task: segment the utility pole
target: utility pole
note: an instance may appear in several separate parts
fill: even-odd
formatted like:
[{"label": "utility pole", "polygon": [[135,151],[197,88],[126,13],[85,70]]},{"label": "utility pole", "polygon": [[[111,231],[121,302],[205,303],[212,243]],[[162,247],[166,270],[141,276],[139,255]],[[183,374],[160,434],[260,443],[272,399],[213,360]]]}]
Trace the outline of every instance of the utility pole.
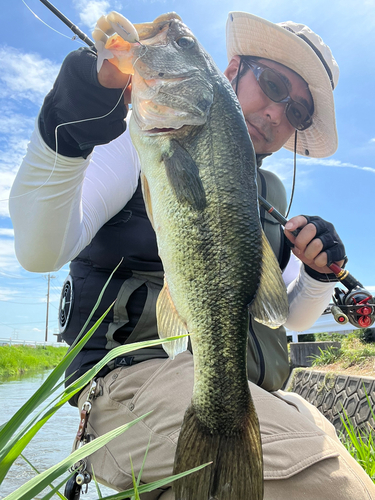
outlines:
[{"label": "utility pole", "polygon": [[49,305],[50,287],[50,282],[51,278],[55,278],[55,276],[51,276],[49,272],[47,279],[48,280],[47,291],[47,300],[46,317],[46,321],[45,338],[45,342],[47,342],[48,336],[48,327],[49,309]]},{"label": "utility pole", "polygon": [[50,274],[48,274],[48,279],[47,296],[47,300],[46,319],[46,323],[45,338],[45,342],[47,342],[48,336],[48,325],[49,307],[49,303],[50,285]]}]

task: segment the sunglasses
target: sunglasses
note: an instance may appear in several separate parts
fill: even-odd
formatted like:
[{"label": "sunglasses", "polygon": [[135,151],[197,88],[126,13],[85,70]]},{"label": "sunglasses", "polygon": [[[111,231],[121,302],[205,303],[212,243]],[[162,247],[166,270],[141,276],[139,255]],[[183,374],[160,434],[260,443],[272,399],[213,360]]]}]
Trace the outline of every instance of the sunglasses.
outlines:
[{"label": "sunglasses", "polygon": [[286,116],[291,125],[296,129],[300,131],[306,130],[312,123],[312,115],[309,111],[303,104],[293,100],[290,95],[287,87],[285,83],[276,71],[255,61],[251,63],[242,58],[241,61],[249,67],[253,73],[260,87],[266,96],[274,102],[281,103],[287,103],[285,110]]}]

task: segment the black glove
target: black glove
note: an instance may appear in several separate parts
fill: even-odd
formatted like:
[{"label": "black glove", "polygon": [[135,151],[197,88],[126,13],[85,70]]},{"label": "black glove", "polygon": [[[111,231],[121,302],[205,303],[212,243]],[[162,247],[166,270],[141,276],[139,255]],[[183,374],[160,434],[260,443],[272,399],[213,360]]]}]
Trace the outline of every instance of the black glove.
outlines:
[{"label": "black glove", "polygon": [[[345,260],[343,267],[346,265],[347,259],[344,245],[332,224],[317,216],[310,216],[302,215],[307,219],[307,223],[313,224],[316,228],[316,233],[315,237],[321,240],[323,244],[322,252],[327,252],[327,266],[329,266],[333,263],[341,260]],[[326,282],[333,282],[338,281],[335,274],[323,274],[311,269],[308,265],[304,264],[305,270],[310,276],[319,281]]]},{"label": "black glove", "polygon": [[73,121],[102,116],[106,114],[120,101],[114,110],[104,118],[59,127],[57,133],[58,154],[70,157],[87,157],[96,145],[105,144],[119,136],[126,128],[125,118],[127,113],[127,108],[122,98],[120,99],[122,89],[108,89],[100,85],[97,76],[96,62],[97,58],[94,52],[87,48],[81,48],[68,55],[65,59],[52,89],[45,99],[39,117],[39,129],[44,140],[49,147],[56,151],[55,138],[55,129],[57,125]]}]

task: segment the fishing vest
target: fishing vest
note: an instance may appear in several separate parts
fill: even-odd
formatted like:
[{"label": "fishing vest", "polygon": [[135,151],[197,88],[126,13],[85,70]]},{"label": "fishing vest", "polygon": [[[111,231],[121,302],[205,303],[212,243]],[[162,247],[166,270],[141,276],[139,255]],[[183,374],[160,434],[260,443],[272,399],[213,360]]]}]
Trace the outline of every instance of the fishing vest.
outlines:
[{"label": "fishing vest", "polygon": [[[134,195],[124,208],[101,228],[91,242],[70,264],[70,274],[63,288],[66,293],[70,282],[69,302],[64,299],[60,302],[60,329],[64,340],[71,345],[84,325],[113,269],[120,263],[119,267],[109,283],[99,306],[86,329],[91,328],[116,298],[115,305],[67,370],[67,375],[71,375],[70,383],[88,370],[104,357],[110,349],[125,344],[158,338],[156,318],[156,301],[163,284],[163,267],[157,251],[156,235],[147,216],[139,182]],[[248,367],[249,379],[268,390],[278,390],[289,373],[285,328],[272,330],[251,320],[249,333],[248,356]],[[282,213],[286,211],[286,193],[281,181],[271,172],[258,170],[258,192]],[[282,269],[286,266],[290,253],[285,252],[284,236],[281,226],[261,208],[261,218],[263,227]],[[161,345],[135,351],[115,359],[97,375],[104,376],[116,367],[129,365],[155,357],[168,358]],[[69,311],[63,309],[68,303]]]}]

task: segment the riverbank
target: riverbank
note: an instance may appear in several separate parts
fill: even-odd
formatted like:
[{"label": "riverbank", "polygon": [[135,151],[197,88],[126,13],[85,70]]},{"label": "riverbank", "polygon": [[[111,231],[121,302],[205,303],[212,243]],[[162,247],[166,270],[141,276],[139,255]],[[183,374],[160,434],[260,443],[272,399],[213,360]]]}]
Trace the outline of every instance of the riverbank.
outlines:
[{"label": "riverbank", "polygon": [[27,346],[0,346],[0,377],[5,378],[40,371],[38,370],[50,369],[54,368],[61,360],[67,351],[67,347],[63,347],[39,346],[35,347]]}]

